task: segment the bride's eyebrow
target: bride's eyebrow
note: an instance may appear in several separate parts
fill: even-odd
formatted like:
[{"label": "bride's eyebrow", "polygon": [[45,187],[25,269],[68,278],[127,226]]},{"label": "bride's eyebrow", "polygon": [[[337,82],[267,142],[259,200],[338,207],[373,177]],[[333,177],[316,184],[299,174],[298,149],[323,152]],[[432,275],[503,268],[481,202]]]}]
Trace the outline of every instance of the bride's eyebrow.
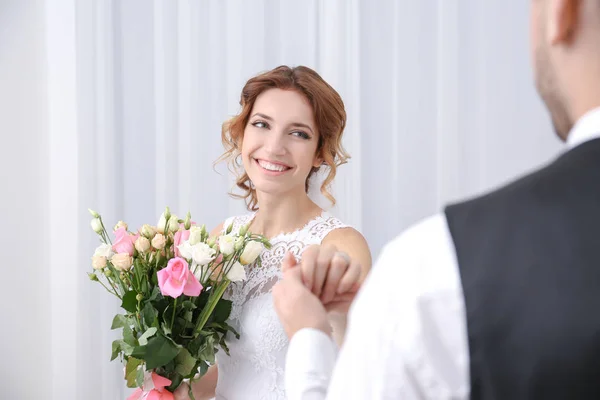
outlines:
[{"label": "bride's eyebrow", "polygon": [[272,121],[273,121],[273,118],[265,114],[259,113],[255,113],[255,114],[251,116],[251,118],[258,117],[260,117],[267,120]]}]

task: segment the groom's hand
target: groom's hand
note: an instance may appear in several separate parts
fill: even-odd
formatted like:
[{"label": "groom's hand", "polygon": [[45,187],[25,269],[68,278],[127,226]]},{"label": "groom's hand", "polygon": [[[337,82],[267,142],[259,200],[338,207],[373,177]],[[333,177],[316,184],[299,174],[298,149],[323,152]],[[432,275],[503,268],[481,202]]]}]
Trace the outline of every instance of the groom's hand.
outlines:
[{"label": "groom's hand", "polygon": [[311,328],[320,330],[329,335],[331,334],[331,329],[325,308],[319,299],[304,285],[302,277],[302,269],[296,265],[296,260],[289,252],[285,257],[282,265],[283,273],[283,278],[274,286],[272,294],[276,311],[290,340],[296,332],[304,328]]}]

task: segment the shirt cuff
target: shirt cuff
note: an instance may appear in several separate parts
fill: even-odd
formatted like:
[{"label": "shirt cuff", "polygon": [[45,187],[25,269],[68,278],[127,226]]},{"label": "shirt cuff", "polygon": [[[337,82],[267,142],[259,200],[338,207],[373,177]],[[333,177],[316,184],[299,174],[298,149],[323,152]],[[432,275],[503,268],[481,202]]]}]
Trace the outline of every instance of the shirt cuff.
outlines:
[{"label": "shirt cuff", "polygon": [[304,328],[297,332],[291,339],[287,353],[285,374],[286,394],[287,398],[291,400],[313,398],[325,398],[332,372],[336,361],[338,349],[332,338],[320,330],[309,328]]}]

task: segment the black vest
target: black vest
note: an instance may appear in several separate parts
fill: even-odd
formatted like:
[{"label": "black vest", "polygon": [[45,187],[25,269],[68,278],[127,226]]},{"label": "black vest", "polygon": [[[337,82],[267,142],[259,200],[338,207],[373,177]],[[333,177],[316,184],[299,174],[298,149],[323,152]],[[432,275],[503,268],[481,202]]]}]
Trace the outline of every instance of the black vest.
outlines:
[{"label": "black vest", "polygon": [[550,165],[491,194],[446,208],[446,216],[456,250],[465,300],[470,358],[471,399],[502,400],[536,399],[559,400],[600,399],[600,138],[585,143],[565,153]]}]

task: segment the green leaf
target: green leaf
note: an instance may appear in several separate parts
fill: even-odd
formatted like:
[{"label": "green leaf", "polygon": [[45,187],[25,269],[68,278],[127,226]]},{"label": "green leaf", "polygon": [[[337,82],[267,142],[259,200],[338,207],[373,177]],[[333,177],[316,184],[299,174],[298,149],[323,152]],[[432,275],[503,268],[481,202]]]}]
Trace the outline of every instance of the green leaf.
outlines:
[{"label": "green leaf", "polygon": [[180,349],[164,336],[160,334],[150,338],[146,347],[146,368],[149,370],[162,366],[173,360],[177,355],[179,353]]},{"label": "green leaf", "polygon": [[139,345],[139,344],[133,333],[132,328],[128,325],[127,325],[123,327],[123,338],[124,342],[133,347]]},{"label": "green leaf", "polygon": [[144,368],[138,368],[136,372],[136,385],[141,388],[143,387],[144,379]]},{"label": "green leaf", "polygon": [[151,327],[158,327],[158,313],[157,311],[150,302],[147,302],[142,311],[142,314],[143,320],[146,326]]},{"label": "green leaf", "polygon": [[123,315],[119,314],[116,314],[112,322],[111,328],[112,330],[116,329],[121,328],[129,324],[127,317]]},{"label": "green leaf", "polygon": [[122,340],[119,340],[120,346],[125,356],[131,356],[132,352],[133,352],[134,346],[131,345]]},{"label": "green leaf", "polygon": [[158,286],[155,286],[148,300],[149,302],[153,301],[157,298],[160,293],[160,290]]},{"label": "green leaf", "polygon": [[114,340],[112,343],[112,353],[110,361],[112,361],[117,358],[121,350],[120,342],[122,341],[118,340]]},{"label": "green leaf", "polygon": [[[125,373],[127,382],[127,387],[132,388],[137,386],[136,382],[137,372],[138,366],[142,365],[143,361],[130,356],[126,365],[126,369]],[[139,368],[142,369],[144,368]]]},{"label": "green leaf", "polygon": [[136,312],[137,302],[137,298],[136,300],[137,293],[134,291],[128,291],[123,297],[121,307],[127,311],[132,313]]},{"label": "green leaf", "polygon": [[147,345],[148,341],[148,337],[149,338],[154,335],[157,331],[157,328],[155,327],[150,327],[142,334],[138,340],[140,345],[144,346]]},{"label": "green leaf", "polygon": [[188,376],[192,372],[194,367],[196,363],[196,358],[192,357],[188,350],[184,348],[182,348],[177,356],[175,360],[177,364],[175,371],[184,376]]},{"label": "green leaf", "polygon": [[131,356],[140,359],[145,359],[146,350],[146,346],[145,345],[143,346],[138,346],[134,347],[130,355]]},{"label": "green leaf", "polygon": [[223,299],[222,299],[217,302],[213,312],[213,322],[225,322],[229,318],[232,308],[232,301]]},{"label": "green leaf", "polygon": [[186,310],[193,310],[197,308],[197,307],[191,300],[187,300],[181,303],[182,307]]}]

